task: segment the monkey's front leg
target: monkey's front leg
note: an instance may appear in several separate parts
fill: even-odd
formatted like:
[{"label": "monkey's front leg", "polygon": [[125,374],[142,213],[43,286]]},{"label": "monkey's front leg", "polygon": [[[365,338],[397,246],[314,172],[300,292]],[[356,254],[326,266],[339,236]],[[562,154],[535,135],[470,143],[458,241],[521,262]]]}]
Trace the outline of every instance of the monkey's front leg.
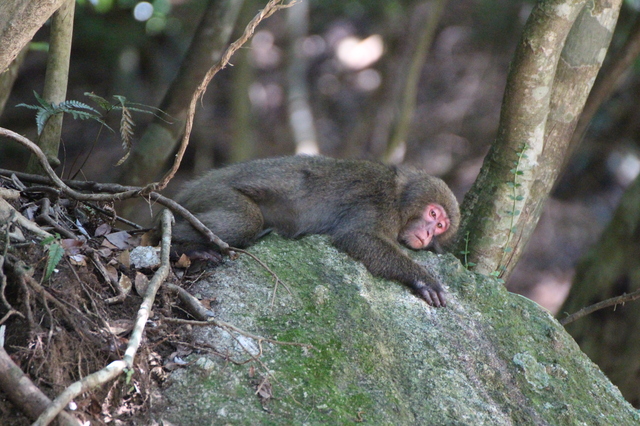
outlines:
[{"label": "monkey's front leg", "polygon": [[401,282],[410,287],[413,291],[430,305],[437,307],[446,307],[445,291],[440,284],[431,273],[405,255],[397,245],[384,237],[360,231],[353,231],[333,235],[333,242],[335,246],[357,260],[361,261],[373,275]]}]

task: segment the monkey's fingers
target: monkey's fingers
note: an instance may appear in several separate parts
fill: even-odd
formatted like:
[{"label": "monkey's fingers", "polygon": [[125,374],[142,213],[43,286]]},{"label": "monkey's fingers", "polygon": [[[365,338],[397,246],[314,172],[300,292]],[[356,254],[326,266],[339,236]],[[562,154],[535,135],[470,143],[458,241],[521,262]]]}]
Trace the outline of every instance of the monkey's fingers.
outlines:
[{"label": "monkey's fingers", "polygon": [[445,293],[443,289],[439,286],[435,288],[425,285],[415,288],[418,295],[430,305],[436,307],[446,307],[446,302]]}]

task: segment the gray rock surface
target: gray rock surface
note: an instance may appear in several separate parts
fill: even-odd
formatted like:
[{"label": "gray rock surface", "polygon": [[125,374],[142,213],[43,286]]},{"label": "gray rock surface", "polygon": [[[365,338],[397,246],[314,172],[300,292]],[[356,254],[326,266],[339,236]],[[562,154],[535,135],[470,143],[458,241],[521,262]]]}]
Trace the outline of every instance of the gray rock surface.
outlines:
[{"label": "gray rock surface", "polygon": [[469,272],[453,256],[422,253],[413,256],[443,279],[449,291],[449,307],[436,309],[426,305],[401,284],[373,278],[363,266],[333,248],[325,237],[313,236],[293,242],[270,235],[251,249],[286,285],[279,284],[274,298],[274,277],[246,255],[215,270],[211,278],[198,284],[195,293],[215,301],[212,307],[216,317],[255,335],[282,341],[310,344],[313,348],[272,344],[216,327],[194,328],[194,340],[206,343],[240,364],[215,355],[190,355],[191,366],[173,372],[162,392],[153,400],[153,420],[178,425],[307,425],[326,424],[445,425],[640,425],[640,414],[622,396],[549,313],[524,297],[509,293],[495,280]]}]

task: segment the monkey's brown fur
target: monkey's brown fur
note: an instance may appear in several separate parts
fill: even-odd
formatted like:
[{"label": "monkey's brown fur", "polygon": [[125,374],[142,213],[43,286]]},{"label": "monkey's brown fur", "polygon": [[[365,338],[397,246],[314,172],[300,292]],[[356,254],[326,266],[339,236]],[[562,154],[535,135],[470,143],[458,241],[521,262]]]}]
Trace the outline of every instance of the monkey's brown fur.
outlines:
[{"label": "monkey's brown fur", "polygon": [[[295,238],[308,234],[329,234],[335,246],[363,263],[375,275],[405,283],[429,303],[439,307],[445,305],[444,291],[433,275],[410,259],[400,248],[398,238],[405,226],[411,221],[422,216],[426,206],[433,203],[442,205],[451,221],[448,230],[437,237],[439,243],[446,243],[456,234],[460,218],[459,208],[455,197],[443,181],[414,168],[386,166],[378,163],[360,160],[339,160],[323,157],[296,156],[252,161],[213,170],[187,185],[178,195],[177,201],[197,216],[209,229],[232,247],[246,247],[270,229],[285,237]],[[192,247],[205,245],[205,239],[185,221],[178,219],[174,229],[175,242]]]}]

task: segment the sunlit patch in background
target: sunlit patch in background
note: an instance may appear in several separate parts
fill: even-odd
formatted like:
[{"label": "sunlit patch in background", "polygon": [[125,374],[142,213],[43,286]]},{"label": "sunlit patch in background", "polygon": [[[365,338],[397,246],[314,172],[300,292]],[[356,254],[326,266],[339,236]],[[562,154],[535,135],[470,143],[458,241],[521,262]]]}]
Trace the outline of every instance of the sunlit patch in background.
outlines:
[{"label": "sunlit patch in background", "polygon": [[616,178],[619,184],[625,187],[629,185],[640,173],[640,159],[637,152],[627,151],[613,151],[607,159],[607,165]]},{"label": "sunlit patch in background", "polygon": [[346,37],[339,41],[336,50],[336,55],[340,62],[346,67],[353,70],[360,70],[369,67],[379,60],[383,54],[384,46],[382,36],[375,34],[361,40],[352,36]]},{"label": "sunlit patch in background", "polygon": [[269,69],[276,68],[280,63],[282,59],[282,52],[275,44],[275,38],[272,32],[267,30],[262,30],[256,32],[251,40],[251,58],[255,66],[262,69]]},{"label": "sunlit patch in background", "polygon": [[143,22],[149,20],[153,16],[154,8],[152,4],[148,2],[140,2],[134,7],[133,11],[133,15],[136,20]]}]

